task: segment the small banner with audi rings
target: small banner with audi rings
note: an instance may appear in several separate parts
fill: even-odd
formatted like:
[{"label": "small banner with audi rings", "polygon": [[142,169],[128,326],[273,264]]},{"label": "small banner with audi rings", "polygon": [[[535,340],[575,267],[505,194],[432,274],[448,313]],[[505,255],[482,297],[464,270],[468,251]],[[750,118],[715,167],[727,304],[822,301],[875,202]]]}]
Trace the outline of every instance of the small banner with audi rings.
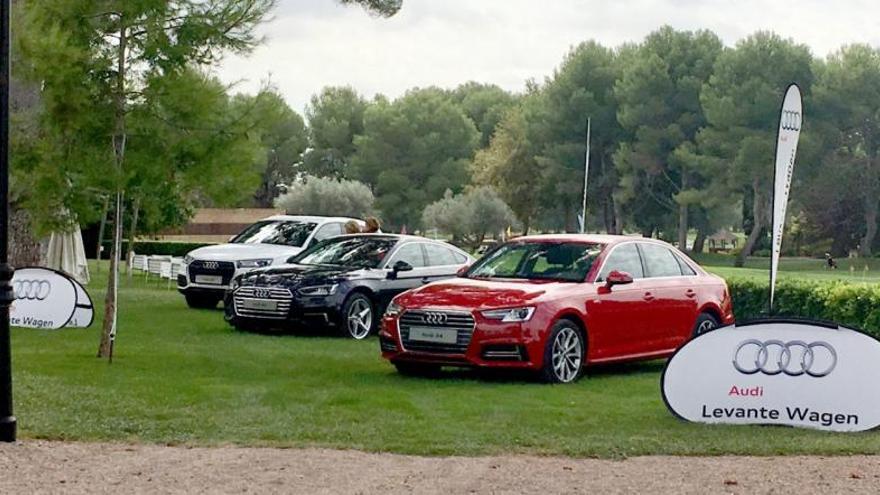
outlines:
[{"label": "small banner with audi rings", "polygon": [[869,430],[880,426],[880,364],[880,341],[858,331],[831,324],[793,320],[767,320],[759,322],[729,326],[698,336],[679,349],[668,362],[662,377],[662,392],[665,403],[673,414],[688,421],[707,423],[786,425],[845,432]]},{"label": "small banner with audi rings", "polygon": [[772,215],[772,241],[769,303],[771,314],[772,309],[784,228],[786,212],[799,138],[803,121],[802,99],[799,87],[795,84],[790,84],[786,90],[781,108],[777,138],[774,172]]},{"label": "small banner with audi rings", "polygon": [[16,268],[12,281],[13,290],[15,299],[10,309],[10,322],[11,326],[46,329],[59,329],[65,327],[75,327],[84,328],[90,326],[94,317],[93,305],[89,295],[81,284],[70,276],[62,272],[40,267]]}]

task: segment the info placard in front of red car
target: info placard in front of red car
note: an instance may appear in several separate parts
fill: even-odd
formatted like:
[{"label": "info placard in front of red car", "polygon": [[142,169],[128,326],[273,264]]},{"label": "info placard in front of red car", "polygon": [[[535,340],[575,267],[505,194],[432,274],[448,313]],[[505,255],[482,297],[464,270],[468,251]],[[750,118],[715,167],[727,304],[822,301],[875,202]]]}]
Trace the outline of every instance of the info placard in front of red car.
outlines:
[{"label": "info placard in front of red car", "polygon": [[779,320],[767,320],[750,324],[724,327],[692,339],[670,359],[663,373],[661,387],[664,401],[673,414],[688,421],[707,423],[783,425],[847,432],[868,430],[880,426],[880,359],[880,341],[859,331],[823,323]]}]

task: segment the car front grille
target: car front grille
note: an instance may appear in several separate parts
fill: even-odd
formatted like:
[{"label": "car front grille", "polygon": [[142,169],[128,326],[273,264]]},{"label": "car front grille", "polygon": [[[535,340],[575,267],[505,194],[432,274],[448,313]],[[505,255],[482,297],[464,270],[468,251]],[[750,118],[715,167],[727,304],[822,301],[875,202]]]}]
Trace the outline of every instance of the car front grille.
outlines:
[{"label": "car front grille", "polygon": [[222,285],[228,285],[235,273],[235,265],[233,262],[219,261],[215,261],[193,260],[188,267],[190,281],[194,282],[196,275],[222,276]]},{"label": "car front grille", "polygon": [[[233,295],[234,309],[237,316],[245,317],[277,319],[285,319],[289,314],[292,302],[292,292],[288,289],[282,288],[241,287],[235,291]],[[263,302],[270,304],[274,303],[274,308],[265,308],[245,307],[248,303],[254,301]]]},{"label": "car front grille", "polygon": [[[407,310],[400,316],[398,324],[402,344],[405,350],[446,354],[464,354],[469,346],[475,326],[474,318],[468,312],[441,310]],[[440,329],[454,329],[457,333],[456,343],[450,343],[429,342],[410,339],[410,330],[414,327],[424,327]]]}]

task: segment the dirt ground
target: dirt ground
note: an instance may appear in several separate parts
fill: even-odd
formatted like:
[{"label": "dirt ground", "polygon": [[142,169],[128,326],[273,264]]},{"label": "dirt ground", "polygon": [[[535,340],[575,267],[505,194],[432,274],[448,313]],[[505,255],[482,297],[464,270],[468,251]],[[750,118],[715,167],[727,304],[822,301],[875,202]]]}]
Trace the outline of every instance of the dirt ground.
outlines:
[{"label": "dirt ground", "polygon": [[41,493],[445,493],[761,493],[880,493],[880,456],[826,457],[639,457],[622,460],[606,460],[527,456],[465,457],[423,457],[308,448],[302,449],[244,448],[235,447],[197,448],[102,443],[75,443],[40,441],[26,441],[13,444],[0,444],[0,494]]}]

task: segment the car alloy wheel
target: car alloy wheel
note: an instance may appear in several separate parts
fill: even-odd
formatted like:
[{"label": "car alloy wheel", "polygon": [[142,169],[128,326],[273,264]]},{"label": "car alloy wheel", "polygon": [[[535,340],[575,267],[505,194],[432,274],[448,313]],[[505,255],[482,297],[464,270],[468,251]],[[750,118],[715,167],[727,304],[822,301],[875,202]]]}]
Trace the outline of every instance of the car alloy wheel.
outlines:
[{"label": "car alloy wheel", "polygon": [[707,333],[715,329],[719,326],[715,318],[711,315],[707,313],[701,313],[698,317],[694,328],[693,335],[695,337],[702,334]]},{"label": "car alloy wheel", "polygon": [[568,383],[574,381],[577,377],[580,371],[583,356],[581,339],[577,329],[566,326],[561,329],[556,335],[553,342],[551,354],[553,372],[558,381],[564,383]]},{"label": "car alloy wheel", "polygon": [[366,338],[371,333],[373,322],[373,313],[371,303],[364,297],[357,297],[349,306],[346,323],[349,335],[353,338],[358,340]]}]

